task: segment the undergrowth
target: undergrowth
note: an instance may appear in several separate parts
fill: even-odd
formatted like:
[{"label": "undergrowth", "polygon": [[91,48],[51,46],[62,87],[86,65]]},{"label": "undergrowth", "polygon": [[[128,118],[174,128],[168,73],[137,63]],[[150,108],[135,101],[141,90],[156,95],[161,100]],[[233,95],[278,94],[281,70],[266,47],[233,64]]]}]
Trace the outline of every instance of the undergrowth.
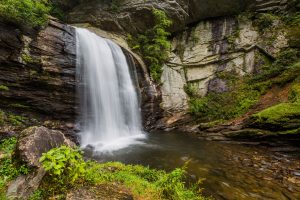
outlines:
[{"label": "undergrowth", "polygon": [[155,81],[159,82],[161,76],[162,70],[163,65],[168,58],[169,53],[171,46],[171,44],[167,37],[171,34],[166,30],[171,26],[172,22],[167,16],[164,11],[153,9],[152,13],[154,17],[154,26],[146,31],[144,34],[140,34],[135,36],[128,35],[128,42],[131,48],[139,52],[142,56],[149,67],[151,76]]},{"label": "undergrowth", "polygon": [[51,10],[51,6],[49,1],[47,0],[1,0],[0,3],[0,19],[2,19],[9,22],[20,25],[28,25],[34,27],[38,27],[42,26],[46,23],[48,19],[48,15]]},{"label": "undergrowth", "polygon": [[[241,116],[251,109],[259,100],[262,95],[266,93],[273,85],[283,86],[294,81],[299,78],[300,70],[300,62],[290,65],[284,65],[284,63],[289,64],[293,63],[298,58],[293,51],[286,51],[283,56],[270,66],[263,69],[260,74],[245,77],[241,79],[232,79],[232,73],[228,72],[224,74],[221,78],[226,81],[230,88],[229,92],[221,93],[210,92],[207,96],[200,98],[196,96],[192,96],[189,92],[190,98],[189,103],[190,113],[194,115],[203,121],[226,120]],[[294,106],[288,109],[294,109]]]},{"label": "undergrowth", "polygon": [[[200,182],[190,187],[187,187],[184,181],[186,172],[185,172],[184,168],[179,168],[169,173],[161,170],[155,170],[148,167],[137,165],[127,165],[117,162],[99,163],[92,161],[84,162],[80,151],[63,146],[63,147],[52,149],[41,158],[41,161],[44,167],[48,172],[47,176],[44,180],[42,185],[39,191],[42,191],[44,197],[49,197],[55,195],[63,196],[68,190],[82,186],[112,185],[110,186],[125,188],[130,191],[134,198],[135,199],[150,199],[157,200],[161,199],[192,200],[201,200],[206,198],[201,196],[201,190],[199,186]],[[77,177],[73,175],[77,173]],[[70,177],[72,181],[69,183]]]},{"label": "undergrowth", "polygon": [[27,174],[29,173],[29,169],[24,165],[20,165],[16,163],[14,159],[12,157],[17,141],[17,139],[13,137],[14,138],[7,139],[0,142],[0,152],[1,156],[0,161],[0,199],[6,199],[6,196],[5,198],[7,184],[12,180],[22,174]]}]

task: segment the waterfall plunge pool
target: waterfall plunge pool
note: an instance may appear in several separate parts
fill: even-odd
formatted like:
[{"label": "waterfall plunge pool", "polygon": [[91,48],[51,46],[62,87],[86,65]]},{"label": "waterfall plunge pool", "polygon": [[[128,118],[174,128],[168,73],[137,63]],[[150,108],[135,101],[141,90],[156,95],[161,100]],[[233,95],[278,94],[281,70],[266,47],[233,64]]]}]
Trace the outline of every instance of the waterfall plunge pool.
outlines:
[{"label": "waterfall plunge pool", "polygon": [[267,151],[265,149],[237,144],[233,144],[209,141],[202,141],[183,133],[164,133],[162,134],[148,134],[146,139],[140,139],[138,143],[133,144],[125,148],[111,152],[100,152],[86,151],[86,156],[100,162],[115,161],[119,161],[128,164],[138,164],[158,169],[163,169],[169,171],[182,166],[189,160],[187,171],[189,181],[195,181],[200,178],[205,178],[203,185],[205,195],[212,196],[216,199],[241,200],[286,200],[290,199],[295,200],[300,199],[300,158]]}]

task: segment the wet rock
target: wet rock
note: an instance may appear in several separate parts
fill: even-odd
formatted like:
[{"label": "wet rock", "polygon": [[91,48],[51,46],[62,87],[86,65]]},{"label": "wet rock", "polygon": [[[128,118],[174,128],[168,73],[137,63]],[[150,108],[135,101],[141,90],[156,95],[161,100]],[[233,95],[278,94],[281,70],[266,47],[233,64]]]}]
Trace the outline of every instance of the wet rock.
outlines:
[{"label": "wet rock", "polygon": [[28,199],[33,192],[38,188],[42,180],[42,179],[46,173],[44,169],[41,168],[37,170],[37,171],[27,175],[24,175],[20,176],[9,185],[8,188],[6,196],[9,199]]},{"label": "wet rock", "polygon": [[60,147],[61,145],[65,145],[73,147],[76,145],[67,138],[62,132],[48,129],[44,127],[30,127],[22,132],[18,141],[17,146],[17,156],[30,167],[40,167],[39,159],[43,153],[47,152],[53,148]]},{"label": "wet rock", "polygon": [[93,187],[85,187],[77,188],[71,191],[67,194],[66,200],[83,200],[87,199],[92,200],[133,200],[133,197],[128,191],[118,187],[119,186],[100,185],[99,186]]}]

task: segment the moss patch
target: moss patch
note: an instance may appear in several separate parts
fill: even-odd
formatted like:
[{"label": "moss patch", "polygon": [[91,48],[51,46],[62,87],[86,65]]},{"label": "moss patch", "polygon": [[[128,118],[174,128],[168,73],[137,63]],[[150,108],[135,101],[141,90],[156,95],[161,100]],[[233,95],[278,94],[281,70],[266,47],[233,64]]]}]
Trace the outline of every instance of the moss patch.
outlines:
[{"label": "moss patch", "polygon": [[292,118],[299,117],[300,117],[300,104],[296,103],[282,103],[266,109],[252,116],[259,122],[264,123],[276,124],[281,122],[285,122]]}]

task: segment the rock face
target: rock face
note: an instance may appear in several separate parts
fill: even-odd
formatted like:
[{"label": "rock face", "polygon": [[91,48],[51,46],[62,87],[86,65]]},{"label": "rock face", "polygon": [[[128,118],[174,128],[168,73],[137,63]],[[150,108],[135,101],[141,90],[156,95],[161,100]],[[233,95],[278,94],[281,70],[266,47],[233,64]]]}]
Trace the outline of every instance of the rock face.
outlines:
[{"label": "rock face", "polygon": [[63,145],[66,145],[71,147],[75,147],[75,144],[67,138],[65,136],[62,132],[48,129],[44,127],[30,127],[22,132],[18,141],[17,148],[17,154],[22,161],[26,162],[27,165],[31,167],[40,167],[41,165],[39,162],[39,158],[41,157],[43,153],[47,152],[53,148],[59,147]]},{"label": "rock face", "polygon": [[27,175],[24,175],[20,176],[9,185],[6,196],[9,199],[28,199],[33,192],[37,190],[42,180],[42,179],[46,173],[47,172],[43,169],[41,168],[37,170],[37,171]]},{"label": "rock face", "polygon": [[172,19],[173,23],[172,32],[183,30],[187,24],[198,22],[200,20],[213,17],[225,16],[239,13],[245,9],[253,0],[233,0],[229,1],[225,0],[213,0],[209,1],[203,0],[167,0],[163,1],[159,0],[119,0],[115,1],[105,0],[102,1],[91,0],[85,1],[74,8],[70,13],[67,20],[71,23],[89,23],[97,27],[107,31],[130,33],[134,34],[135,33],[144,31],[153,24],[153,17],[150,11],[154,8],[164,10],[168,16]]},{"label": "rock face", "polygon": [[75,30],[70,26],[65,25],[53,20],[51,20],[46,28],[37,33],[33,31],[23,35],[17,28],[11,25],[0,23],[0,84],[8,88],[5,91],[1,90],[0,95],[1,106],[12,107],[15,105],[19,105],[32,111],[37,111],[51,117],[60,118],[74,118],[75,110],[75,70],[76,58],[75,53],[76,49],[75,44]]},{"label": "rock face", "polygon": [[186,31],[175,36],[172,43],[172,51],[169,60],[164,67],[162,78],[162,97],[163,101],[162,106],[164,110],[171,111],[183,111],[187,109],[187,104],[188,96],[184,89],[188,86],[193,87],[196,91],[198,96],[204,96],[209,92],[223,92],[227,91],[227,84],[225,79],[222,79],[222,73],[228,73],[234,76],[243,76],[250,73],[255,73],[266,60],[271,59],[277,56],[280,49],[287,47],[288,43],[284,32],[275,30],[269,33],[262,35],[253,25],[251,20],[246,18],[225,17],[221,18],[203,21]]}]

